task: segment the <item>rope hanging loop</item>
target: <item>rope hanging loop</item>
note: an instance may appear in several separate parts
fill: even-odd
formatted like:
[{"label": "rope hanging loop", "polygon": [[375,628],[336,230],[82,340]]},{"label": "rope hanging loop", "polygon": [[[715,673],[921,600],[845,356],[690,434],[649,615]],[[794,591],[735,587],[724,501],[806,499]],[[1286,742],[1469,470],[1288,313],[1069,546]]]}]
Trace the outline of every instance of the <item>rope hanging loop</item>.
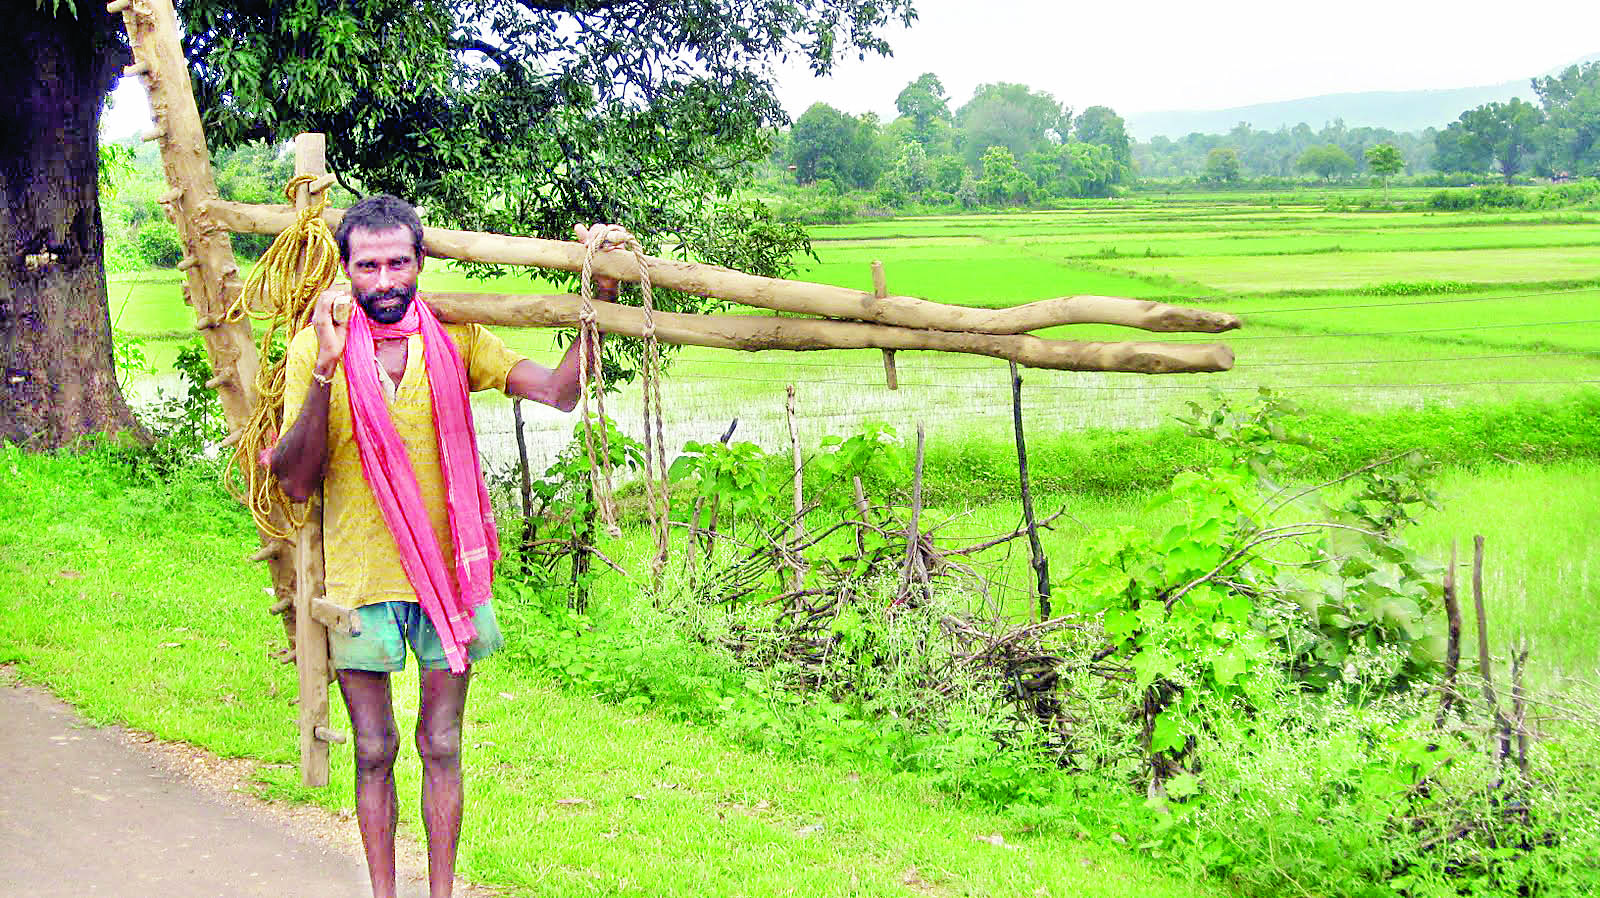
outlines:
[{"label": "rope hanging loop", "polygon": [[[580,389],[586,448],[590,462],[591,482],[602,519],[613,537],[621,533],[616,525],[609,449],[603,422],[600,431],[600,465],[596,464],[592,420],[588,411],[590,369],[589,350],[598,344],[598,316],[593,303],[593,261],[598,252],[608,249],[621,249],[632,253],[639,277],[644,348],[641,372],[643,395],[642,407],[646,497],[656,552],[651,565],[657,584],[666,562],[670,538],[668,518],[669,497],[660,384],[660,351],[653,320],[654,302],[648,260],[638,239],[620,225],[596,225],[590,229],[580,280]],[[594,372],[596,401],[599,415],[604,422],[602,375],[597,364]]]}]

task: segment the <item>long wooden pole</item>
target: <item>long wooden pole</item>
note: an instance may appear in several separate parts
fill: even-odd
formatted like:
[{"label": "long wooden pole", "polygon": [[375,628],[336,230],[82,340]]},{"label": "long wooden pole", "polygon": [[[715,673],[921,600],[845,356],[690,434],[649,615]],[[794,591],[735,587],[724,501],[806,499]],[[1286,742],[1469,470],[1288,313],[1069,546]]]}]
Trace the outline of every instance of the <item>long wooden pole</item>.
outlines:
[{"label": "long wooden pole", "polygon": [[[1156,332],[1224,332],[1241,326],[1240,318],[1229,313],[1126,298],[1088,295],[1048,299],[1002,309],[988,309],[948,305],[907,296],[877,296],[873,293],[835,286],[756,276],[712,265],[647,257],[652,285],[767,309],[904,327],[993,334],[1021,334],[1052,326],[1089,323],[1128,326]],[[494,264],[525,265],[577,273],[582,269],[586,249],[576,242],[496,235],[439,228],[424,228],[424,248],[430,256]],[[205,222],[239,233],[278,234],[295,223],[291,206],[253,205],[210,199],[199,213]],[[608,253],[595,257],[594,272],[637,283],[639,271],[630,254]],[[332,226],[342,218],[342,210],[328,208],[323,217]]]},{"label": "long wooden pole", "polygon": [[[1148,342],[1086,342],[1043,339],[1026,334],[983,334],[900,327],[859,322],[755,316],[696,315],[655,311],[655,338],[666,343],[752,351],[850,349],[927,350],[973,354],[1011,360],[1032,368],[1158,374],[1226,371],[1232,367],[1233,353],[1226,345]],[[442,321],[513,327],[577,327],[580,301],[569,295],[533,296],[451,293],[428,293],[423,296]],[[636,307],[597,303],[598,325],[606,332],[626,336],[642,335],[642,312]]]},{"label": "long wooden pole", "polygon": [[148,137],[158,140],[164,172],[170,189],[159,198],[179,230],[185,254],[178,267],[185,273],[184,297],[193,309],[216,379],[215,385],[230,430],[237,431],[248,420],[256,400],[255,386],[258,357],[248,321],[226,321],[226,311],[243,287],[227,231],[196,211],[218,198],[208,151],[180,39],[172,0],[140,0],[121,9],[136,64],[143,74],[156,128]]},{"label": "long wooden pole", "polygon": [[[329,741],[343,741],[330,738],[329,719],[329,696],[330,662],[327,629],[313,611],[325,592],[322,497],[318,488],[307,503],[306,518],[296,537],[296,661],[299,691],[298,714],[301,782],[308,787],[326,786],[330,778]],[[323,175],[326,171],[326,141],[322,134],[300,134],[295,140],[295,175]],[[311,200],[309,189],[302,186],[296,205],[308,205]]]},{"label": "long wooden pole", "polygon": [[[248,319],[228,319],[227,311],[243,288],[227,230],[199,212],[218,197],[201,119],[195,101],[172,0],[139,0],[109,4],[108,11],[121,12],[138,71],[149,94],[168,190],[158,198],[178,228],[185,252],[178,267],[184,274],[183,297],[194,313],[194,325],[201,335],[214,376],[206,384],[217,391],[232,440],[236,440],[260,400],[256,386],[259,358]],[[295,561],[288,542],[260,533],[261,548],[250,559],[268,563],[273,583],[273,611],[284,614],[286,636],[293,641],[296,627],[287,614],[296,591]],[[285,523],[281,509],[273,514],[281,528]]]}]

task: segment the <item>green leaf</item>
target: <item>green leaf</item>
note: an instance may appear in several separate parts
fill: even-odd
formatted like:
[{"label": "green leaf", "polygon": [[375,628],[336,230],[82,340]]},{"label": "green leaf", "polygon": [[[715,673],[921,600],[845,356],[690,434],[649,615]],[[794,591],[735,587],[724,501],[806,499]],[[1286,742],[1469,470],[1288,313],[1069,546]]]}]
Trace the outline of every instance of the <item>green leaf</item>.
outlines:
[{"label": "green leaf", "polygon": [[1103,620],[1103,626],[1107,636],[1113,639],[1122,639],[1136,631],[1139,626],[1139,619],[1135,614],[1124,608],[1109,609],[1105,614]]},{"label": "green leaf", "polygon": [[1248,665],[1248,656],[1242,646],[1234,645],[1212,660],[1213,675],[1219,684],[1226,685],[1231,685],[1246,669]]},{"label": "green leaf", "polygon": [[1186,741],[1181,726],[1181,720],[1176,712],[1169,710],[1158,715],[1155,719],[1152,731],[1150,748],[1152,752],[1163,752],[1174,751],[1182,747]]},{"label": "green leaf", "polygon": [[1169,797],[1181,799],[1190,797],[1200,792],[1200,781],[1197,775],[1185,772],[1168,780],[1165,785],[1165,791]]},{"label": "green leaf", "polygon": [[1236,592],[1230,592],[1222,600],[1220,609],[1224,617],[1230,620],[1242,623],[1247,621],[1253,608],[1253,604],[1249,596]]}]

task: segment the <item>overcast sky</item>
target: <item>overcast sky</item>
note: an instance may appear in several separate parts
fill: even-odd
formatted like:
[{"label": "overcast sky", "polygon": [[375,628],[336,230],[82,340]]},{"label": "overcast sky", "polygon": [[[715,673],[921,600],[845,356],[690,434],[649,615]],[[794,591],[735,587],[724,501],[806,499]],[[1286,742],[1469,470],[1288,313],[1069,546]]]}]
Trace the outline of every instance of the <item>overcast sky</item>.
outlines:
[{"label": "overcast sky", "polygon": [[[852,113],[876,112],[886,121],[895,117],[894,97],[923,71],[938,74],[955,108],[965,102],[979,83],[1012,80],[1049,93],[1076,110],[1103,104],[1124,114],[1162,110],[1214,109],[1339,92],[1467,87],[1523,79],[1600,51],[1600,0],[1536,0],[1481,6],[1449,0],[1345,0],[1327,5],[1282,0],[1241,0],[1063,3],[1044,0],[916,0],[919,16],[911,28],[889,31],[893,57],[842,61],[831,78],[815,79],[800,65],[779,70],[780,99],[793,117],[818,100]],[[103,124],[114,139],[148,127],[148,107],[141,89],[126,80]]]}]

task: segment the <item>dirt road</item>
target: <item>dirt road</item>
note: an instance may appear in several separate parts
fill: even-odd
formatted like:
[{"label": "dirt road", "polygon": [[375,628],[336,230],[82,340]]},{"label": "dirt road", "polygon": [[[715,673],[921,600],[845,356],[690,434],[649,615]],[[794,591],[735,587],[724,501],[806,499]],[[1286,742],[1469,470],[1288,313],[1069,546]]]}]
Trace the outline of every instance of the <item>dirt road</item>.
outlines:
[{"label": "dirt road", "polygon": [[[246,780],[250,763],[221,761],[187,747],[166,746],[117,728],[87,726],[73,709],[38,689],[19,684],[0,667],[0,816],[0,896],[51,898],[73,896],[171,896],[364,898],[370,894],[354,825],[317,809],[281,807],[237,793],[233,786]],[[427,894],[416,856],[401,860],[402,895]],[[463,897],[476,891],[463,887],[456,892]]]}]

